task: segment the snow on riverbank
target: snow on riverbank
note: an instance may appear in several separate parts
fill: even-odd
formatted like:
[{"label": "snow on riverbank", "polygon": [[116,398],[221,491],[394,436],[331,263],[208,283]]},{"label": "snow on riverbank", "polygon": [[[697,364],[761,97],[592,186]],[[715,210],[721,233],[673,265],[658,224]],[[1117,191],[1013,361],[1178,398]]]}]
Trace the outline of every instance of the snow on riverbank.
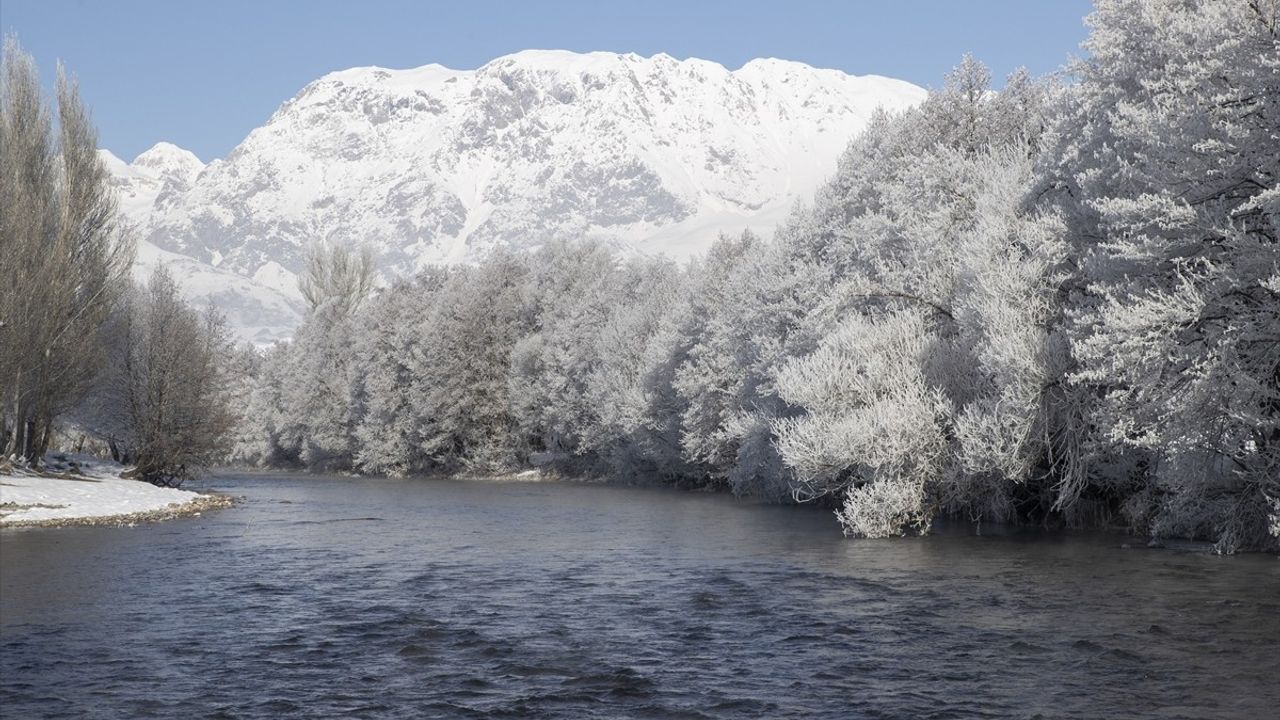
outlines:
[{"label": "snow on riverbank", "polygon": [[120,474],[125,468],[119,464],[85,456],[66,456],[41,474],[17,468],[9,474],[0,471],[0,527],[75,524],[121,524],[198,514],[202,510],[231,504],[229,498],[155,486],[147,482],[121,478]]}]

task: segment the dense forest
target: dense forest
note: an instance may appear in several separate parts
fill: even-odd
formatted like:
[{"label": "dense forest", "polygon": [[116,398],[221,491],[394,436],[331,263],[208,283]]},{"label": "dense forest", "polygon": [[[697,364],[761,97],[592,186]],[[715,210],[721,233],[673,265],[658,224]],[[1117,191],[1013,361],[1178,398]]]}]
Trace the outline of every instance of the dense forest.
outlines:
[{"label": "dense forest", "polygon": [[294,340],[255,360],[233,453],[238,462],[396,475],[548,467],[561,472],[714,487],[776,499],[831,503],[847,533],[870,538],[925,531],[939,514],[992,521],[1117,524],[1157,537],[1210,538],[1221,552],[1274,546],[1280,531],[1280,10],[1271,0],[1214,2],[1102,0],[1091,17],[1086,59],[1073,62],[1066,77],[1038,80],[1017,72],[995,93],[986,67],[967,57],[921,107],[899,115],[880,114],[842,156],[836,176],[767,243],[750,234],[721,238],[706,257],[683,268],[663,259],[621,256],[599,241],[550,242],[532,257],[497,252],[478,266],[431,270],[368,296],[369,260],[353,249],[325,248],[314,254],[305,285],[313,309]]},{"label": "dense forest", "polygon": [[1220,552],[1278,547],[1280,530],[1280,6],[1275,0],[1099,0],[1084,57],[1059,77],[1010,76],[997,92],[984,65],[967,56],[921,106],[901,114],[880,113],[842,155],[836,175],[767,241],[749,233],[719,239],[705,257],[688,264],[624,254],[597,240],[549,241],[531,256],[498,250],[477,266],[436,268],[375,290],[373,259],[358,249],[326,245],[312,250],[301,287],[312,309],[292,342],[260,352],[233,348],[218,316],[189,307],[163,268],[145,286],[133,283],[130,229],[120,224],[86,109],[60,71],[55,103],[44,99],[33,62],[12,39],[6,43],[0,104],[0,448],[9,461],[34,463],[57,442],[58,423],[95,438],[155,482],[178,482],[199,467],[223,462],[395,475],[545,468],[562,474],[724,489],[779,501],[827,503],[850,536],[879,537],[926,531],[939,515],[982,521],[1124,526],[1143,535],[1209,539]]}]

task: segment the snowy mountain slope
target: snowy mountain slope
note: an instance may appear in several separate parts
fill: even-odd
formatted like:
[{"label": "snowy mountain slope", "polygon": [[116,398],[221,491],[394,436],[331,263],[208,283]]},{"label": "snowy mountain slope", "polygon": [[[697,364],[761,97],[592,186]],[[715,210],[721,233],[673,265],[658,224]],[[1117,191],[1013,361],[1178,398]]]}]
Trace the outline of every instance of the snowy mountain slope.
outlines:
[{"label": "snowy mountain slope", "polygon": [[[218,257],[205,261],[164,250],[144,239],[138,239],[134,275],[138,282],[145,282],[157,265],[164,264],[179,283],[188,299],[198,305],[213,303],[227,316],[230,327],[239,339],[258,344],[266,344],[285,337],[301,321],[303,304],[293,275],[273,263],[265,263],[252,278],[217,267]],[[160,143],[137,157],[132,164],[127,164],[105,149],[98,152],[111,174],[124,219],[138,228],[144,228],[155,209],[167,207],[189,189],[205,166],[194,154],[167,143]]]},{"label": "snowy mountain slope", "polygon": [[733,72],[713,62],[603,53],[523,51],[466,72],[433,65],[407,70],[356,68],[323,76],[285,103],[224,160],[205,166],[171,146],[159,146],[116,172],[129,212],[153,246],[253,281],[255,288],[287,300],[307,245],[321,240],[370,245],[387,274],[407,273],[432,262],[467,262],[500,245],[531,250],[553,238],[595,236],[633,251],[685,255],[701,251],[720,233],[751,227],[767,236],[798,199],[806,199],[834,169],[837,156],[880,106],[894,111],[922,101],[925,91],[905,82],[874,76],[854,76],[779,60],[756,60]]},{"label": "snowy mountain slope", "polygon": [[127,164],[105,149],[98,152],[112,175],[125,216],[135,221],[147,219],[156,207],[169,207],[176,198],[189,190],[205,166],[193,153],[166,142],[160,142],[137,157],[132,164]]},{"label": "snowy mountain slope", "polygon": [[211,302],[227,317],[229,328],[241,340],[260,345],[269,345],[273,341],[288,338],[302,319],[304,304],[297,290],[295,278],[273,263],[268,263],[254,277],[246,277],[187,256],[166,251],[147,241],[139,241],[134,269],[136,281],[145,282],[157,265],[164,264],[177,280],[186,298],[200,307]]}]

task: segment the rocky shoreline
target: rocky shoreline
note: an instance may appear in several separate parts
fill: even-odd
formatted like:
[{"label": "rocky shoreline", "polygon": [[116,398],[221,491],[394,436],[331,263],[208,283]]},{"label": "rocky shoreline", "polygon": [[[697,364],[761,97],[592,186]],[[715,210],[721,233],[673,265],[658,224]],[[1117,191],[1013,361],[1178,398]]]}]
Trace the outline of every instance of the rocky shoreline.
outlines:
[{"label": "rocky shoreline", "polygon": [[[24,520],[8,521],[0,517],[0,528],[42,528],[84,526],[103,526],[130,527],[140,524],[148,524],[174,519],[199,516],[204,512],[228,508],[236,504],[236,499],[230,495],[210,493],[198,497],[188,502],[178,503],[159,509],[114,515],[62,518],[38,520]],[[7,503],[0,506],[0,514],[10,511],[20,510],[30,506]]]}]

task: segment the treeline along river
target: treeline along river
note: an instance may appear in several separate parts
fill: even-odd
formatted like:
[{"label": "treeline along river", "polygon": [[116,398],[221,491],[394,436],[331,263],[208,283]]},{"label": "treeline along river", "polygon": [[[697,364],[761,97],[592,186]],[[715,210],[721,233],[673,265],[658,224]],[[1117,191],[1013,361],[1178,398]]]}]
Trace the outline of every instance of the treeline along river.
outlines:
[{"label": "treeline along river", "polygon": [[568,717],[1039,717],[1262,718],[1280,706],[1280,563],[1271,555],[1213,556],[1206,553],[1150,550],[1122,535],[945,527],[928,536],[882,541],[846,540],[828,511],[770,506],[719,495],[603,485],[222,474],[201,483],[245,498],[240,507],[187,520],[139,527],[9,530],[0,535],[0,711],[6,717]]}]

